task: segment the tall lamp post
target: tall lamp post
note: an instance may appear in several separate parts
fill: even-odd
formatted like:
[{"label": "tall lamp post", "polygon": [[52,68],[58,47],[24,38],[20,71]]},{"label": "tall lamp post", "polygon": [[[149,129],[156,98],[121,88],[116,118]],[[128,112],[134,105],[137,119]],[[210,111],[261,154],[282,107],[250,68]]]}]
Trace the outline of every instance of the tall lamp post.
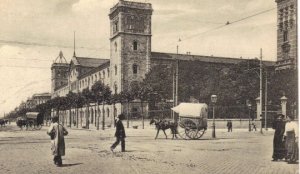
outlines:
[{"label": "tall lamp post", "polygon": [[215,95],[211,95],[211,100],[213,107],[213,117],[212,132],[212,138],[216,138],[215,127],[215,114],[214,107],[217,101],[217,96]]},{"label": "tall lamp post", "polygon": [[249,132],[251,132],[251,128],[250,119],[250,114],[251,108],[252,106],[250,102],[248,101],[247,105],[249,110],[249,115],[248,113],[249,121]]}]

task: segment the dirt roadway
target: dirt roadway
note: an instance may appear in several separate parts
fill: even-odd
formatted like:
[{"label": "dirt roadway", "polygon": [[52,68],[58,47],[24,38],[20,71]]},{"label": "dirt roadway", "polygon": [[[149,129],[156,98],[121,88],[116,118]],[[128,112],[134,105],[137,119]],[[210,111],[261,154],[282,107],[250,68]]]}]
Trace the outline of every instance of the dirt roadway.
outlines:
[{"label": "dirt roadway", "polygon": [[276,173],[280,174],[291,173],[291,174],[298,173],[298,164],[288,164],[284,162],[271,162],[273,132],[270,131],[262,135],[257,132],[247,132],[247,130],[235,130],[231,133],[228,133],[224,130],[217,130],[217,139],[211,139],[211,132],[208,131],[202,139],[197,141],[175,140],[165,140],[163,134],[160,134],[159,139],[154,140],[155,131],[154,127],[146,127],[144,130],[140,129],[127,129],[126,150],[125,154],[120,152],[120,146],[117,147],[116,152],[112,153],[109,149],[110,146],[115,140],[113,136],[114,132],[113,128],[102,131],[69,129],[69,136],[66,137],[66,156],[63,158],[64,166],[60,168],[54,167],[50,150],[50,142],[49,138],[46,134],[46,127],[38,131],[20,131],[13,124],[5,128],[0,128],[0,173],[16,173],[20,174],[49,173],[78,173],[82,173],[125,174],[129,173],[148,174],[164,173],[179,174],[184,173],[195,174],[204,173],[247,174],[262,173]]}]

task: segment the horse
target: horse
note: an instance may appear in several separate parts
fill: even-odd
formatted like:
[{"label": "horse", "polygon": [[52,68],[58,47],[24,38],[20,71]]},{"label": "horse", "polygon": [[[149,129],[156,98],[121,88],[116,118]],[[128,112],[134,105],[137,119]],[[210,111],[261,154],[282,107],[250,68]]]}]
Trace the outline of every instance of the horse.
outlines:
[{"label": "horse", "polygon": [[5,124],[8,124],[9,120],[8,119],[4,119]]},{"label": "horse", "polygon": [[157,131],[157,133],[155,139],[157,139],[160,129],[161,130],[163,131],[166,137],[167,140],[167,134],[166,136],[165,130],[170,129],[171,129],[172,137],[172,139],[176,138],[177,140],[177,128],[178,124],[172,121],[165,120],[161,120],[152,119],[151,118],[150,125],[155,124]]},{"label": "horse", "polygon": [[4,119],[0,119],[0,124],[2,128],[4,126],[5,128],[5,124],[6,124]]}]

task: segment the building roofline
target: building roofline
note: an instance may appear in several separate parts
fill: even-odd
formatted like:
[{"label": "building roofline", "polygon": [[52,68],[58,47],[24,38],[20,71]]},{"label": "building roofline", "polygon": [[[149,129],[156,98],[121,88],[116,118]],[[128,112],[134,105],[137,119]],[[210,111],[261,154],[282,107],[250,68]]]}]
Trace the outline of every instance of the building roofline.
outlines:
[{"label": "building roofline", "polygon": [[108,58],[108,61],[104,63],[99,66],[94,68],[90,71],[86,72],[86,73],[81,75],[81,76],[78,77],[78,80],[80,80],[98,71],[100,71],[110,66],[110,61]]},{"label": "building roofline", "polygon": [[[200,61],[212,63],[229,63],[233,64],[238,63],[245,60],[256,60],[254,59],[260,60],[257,58],[238,58],[228,57],[210,56],[200,55],[182,54],[171,53],[157,52],[151,52],[151,58],[156,59],[157,59],[175,60],[176,59],[186,61],[192,60],[196,61]],[[276,61],[263,60],[263,62],[270,64],[272,64],[268,66],[274,66],[276,62]],[[165,55],[165,57],[163,56],[156,57],[155,54],[160,54]]]}]

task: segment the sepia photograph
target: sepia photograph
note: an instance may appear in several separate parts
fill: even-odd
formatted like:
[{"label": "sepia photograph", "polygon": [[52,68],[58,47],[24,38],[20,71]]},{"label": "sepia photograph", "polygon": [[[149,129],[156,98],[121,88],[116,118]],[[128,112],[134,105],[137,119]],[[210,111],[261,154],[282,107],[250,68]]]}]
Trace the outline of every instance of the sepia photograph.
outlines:
[{"label": "sepia photograph", "polygon": [[0,0],[0,174],[46,174],[50,173],[73,174],[221,174],[299,174],[299,156],[298,35],[298,0],[116,0]]}]

